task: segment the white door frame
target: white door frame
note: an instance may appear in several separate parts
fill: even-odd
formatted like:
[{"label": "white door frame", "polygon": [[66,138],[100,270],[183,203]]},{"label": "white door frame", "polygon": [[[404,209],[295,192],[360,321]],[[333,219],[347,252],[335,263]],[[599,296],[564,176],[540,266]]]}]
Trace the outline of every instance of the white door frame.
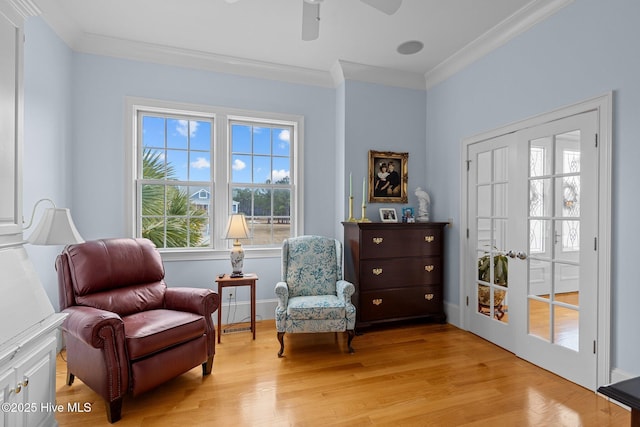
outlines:
[{"label": "white door frame", "polygon": [[612,149],[612,111],[613,93],[609,92],[603,95],[503,126],[499,128],[463,139],[461,143],[461,159],[460,180],[461,184],[460,201],[461,226],[459,250],[459,272],[460,316],[459,323],[463,329],[469,330],[466,306],[471,298],[465,285],[475,279],[467,277],[469,269],[465,268],[468,263],[476,261],[468,259],[468,244],[467,231],[469,223],[467,197],[468,188],[467,179],[467,161],[466,154],[468,145],[577,114],[595,110],[598,114],[599,151],[598,156],[598,286],[597,294],[598,306],[596,355],[597,359],[597,386],[610,383],[611,373],[610,359],[611,317],[611,217]]}]

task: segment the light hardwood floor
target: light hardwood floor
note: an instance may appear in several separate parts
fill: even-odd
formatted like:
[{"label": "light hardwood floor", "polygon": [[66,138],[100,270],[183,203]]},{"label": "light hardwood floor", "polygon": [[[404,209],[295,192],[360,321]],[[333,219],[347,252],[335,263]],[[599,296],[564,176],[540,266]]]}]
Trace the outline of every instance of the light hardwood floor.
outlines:
[{"label": "light hardwood floor", "polygon": [[[273,320],[258,322],[256,341],[252,341],[250,331],[222,335],[222,344],[217,345],[213,371],[210,376],[203,378],[199,367],[139,397],[125,399],[118,427],[143,426],[366,426],[374,425],[415,426],[628,426],[631,413],[596,394],[528,363],[476,336],[453,326],[428,323],[406,324],[368,330],[354,338],[355,355],[346,353],[346,337],[330,334],[301,334],[285,336],[285,358],[276,357],[279,348]],[[62,354],[57,357],[57,404],[89,404],[91,412],[75,413],[65,411],[56,415],[60,426],[103,426],[108,425],[102,400],[78,379],[71,387],[65,386],[66,366]]]}]

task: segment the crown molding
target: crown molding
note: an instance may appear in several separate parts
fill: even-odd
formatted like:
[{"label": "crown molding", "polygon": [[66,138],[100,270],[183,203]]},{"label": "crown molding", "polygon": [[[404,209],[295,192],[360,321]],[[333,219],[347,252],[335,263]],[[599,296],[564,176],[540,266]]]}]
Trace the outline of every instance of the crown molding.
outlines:
[{"label": "crown molding", "polygon": [[13,24],[18,27],[22,26],[26,18],[39,15],[41,13],[38,7],[30,0],[0,0],[0,14],[6,17]]},{"label": "crown molding", "polygon": [[576,0],[534,0],[524,7],[470,43],[425,74],[426,88],[428,89],[445,80],[474,62],[531,28],[538,23],[543,21],[566,6],[574,2]]},{"label": "crown molding", "polygon": [[31,0],[5,0],[24,18],[32,16],[36,16],[41,14],[41,12],[37,5]]},{"label": "crown molding", "polygon": [[303,84],[327,87],[332,87],[333,83],[330,74],[326,71],[222,55],[202,51],[186,49],[103,36],[85,33],[71,46],[73,50],[80,52],[162,64],[167,65],[213,71],[223,73]]},{"label": "crown molding", "polygon": [[336,87],[346,80],[355,80],[365,82],[410,89],[425,90],[425,77],[422,73],[418,73],[380,67],[371,66],[339,59],[330,70],[331,76]]},{"label": "crown molding", "polygon": [[[222,55],[213,53],[116,38],[81,32],[78,26],[67,17],[50,1],[39,2],[43,16],[72,50],[79,52],[202,70],[316,86],[335,88],[346,80],[355,80],[378,84],[413,89],[426,90],[445,80],[495,49],[549,17],[575,0],[534,0],[426,73],[425,74],[372,66],[339,59],[330,70],[320,70]],[[18,5],[20,13],[37,15],[41,12],[32,0],[1,0],[11,5]]]}]

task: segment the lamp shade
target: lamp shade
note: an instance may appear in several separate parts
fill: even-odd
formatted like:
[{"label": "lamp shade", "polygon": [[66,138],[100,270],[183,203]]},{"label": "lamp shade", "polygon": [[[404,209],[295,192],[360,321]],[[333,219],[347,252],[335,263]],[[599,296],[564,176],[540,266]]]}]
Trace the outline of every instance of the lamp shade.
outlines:
[{"label": "lamp shade", "polygon": [[230,239],[246,239],[249,237],[249,233],[247,223],[244,214],[232,214],[229,218],[225,238]]},{"label": "lamp shade", "polygon": [[71,217],[69,209],[63,208],[47,208],[42,218],[32,234],[28,237],[28,242],[35,245],[63,245],[77,243],[83,243],[84,241],[75,226]]}]

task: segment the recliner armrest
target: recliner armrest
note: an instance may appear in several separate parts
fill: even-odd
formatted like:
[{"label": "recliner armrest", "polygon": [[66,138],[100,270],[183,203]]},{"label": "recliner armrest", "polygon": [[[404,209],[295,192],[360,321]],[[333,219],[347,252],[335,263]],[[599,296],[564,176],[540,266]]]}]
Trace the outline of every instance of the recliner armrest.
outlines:
[{"label": "recliner armrest", "polygon": [[105,336],[101,334],[101,330],[106,327],[113,330],[113,335],[118,339],[124,340],[124,324],[120,316],[115,313],[87,306],[73,306],[65,309],[61,312],[69,314],[62,325],[63,330],[91,346],[95,348],[103,348]]},{"label": "recliner armrest", "polygon": [[165,308],[174,310],[190,312],[204,316],[210,316],[219,308],[219,295],[211,289],[199,288],[167,288],[165,294]]}]

